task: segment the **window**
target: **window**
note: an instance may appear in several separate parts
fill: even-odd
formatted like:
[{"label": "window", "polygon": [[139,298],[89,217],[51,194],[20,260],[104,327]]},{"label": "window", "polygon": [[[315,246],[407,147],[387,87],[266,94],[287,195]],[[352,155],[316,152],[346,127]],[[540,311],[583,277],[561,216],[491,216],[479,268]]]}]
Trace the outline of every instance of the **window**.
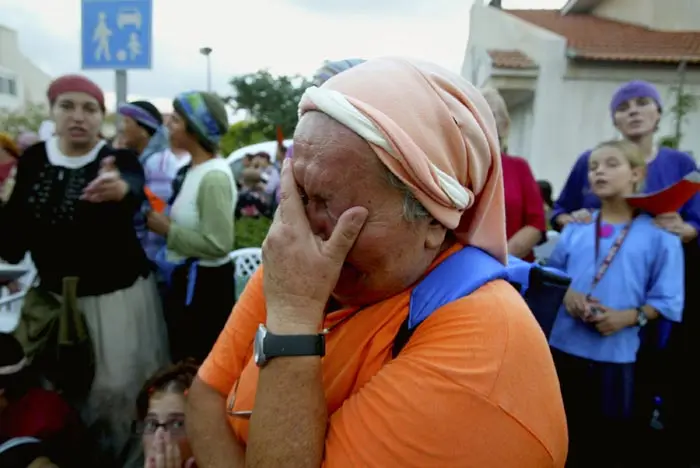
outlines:
[{"label": "window", "polygon": [[0,94],[6,94],[8,95],[17,96],[17,83],[15,78],[12,78],[0,76]]}]

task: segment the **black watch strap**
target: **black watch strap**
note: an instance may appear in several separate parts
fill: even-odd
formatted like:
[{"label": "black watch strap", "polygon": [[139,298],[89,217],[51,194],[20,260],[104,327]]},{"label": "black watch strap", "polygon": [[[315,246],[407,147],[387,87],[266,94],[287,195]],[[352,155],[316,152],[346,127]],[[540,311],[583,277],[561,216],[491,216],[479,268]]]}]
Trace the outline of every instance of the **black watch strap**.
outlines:
[{"label": "black watch strap", "polygon": [[264,354],[268,360],[275,357],[296,356],[325,356],[325,335],[321,334],[313,335],[276,335],[268,333],[264,342]]}]

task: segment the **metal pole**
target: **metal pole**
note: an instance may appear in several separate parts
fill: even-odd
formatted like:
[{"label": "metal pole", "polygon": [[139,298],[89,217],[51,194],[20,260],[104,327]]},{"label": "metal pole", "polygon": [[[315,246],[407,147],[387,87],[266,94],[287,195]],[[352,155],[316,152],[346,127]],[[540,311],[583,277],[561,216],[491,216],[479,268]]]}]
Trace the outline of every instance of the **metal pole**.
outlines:
[{"label": "metal pole", "polygon": [[[125,104],[127,101],[128,83],[126,70],[115,70],[115,81],[116,99],[117,109],[121,104]],[[117,114],[117,131],[120,131],[122,119],[120,114]]]},{"label": "metal pole", "polygon": [[207,92],[211,92],[212,90],[212,81],[211,64],[211,57],[208,53],[206,56],[207,64]]},{"label": "metal pole", "polygon": [[212,85],[211,82],[211,61],[210,56],[213,50],[211,47],[200,47],[200,54],[204,55],[206,60],[207,86],[207,92],[211,92]]}]

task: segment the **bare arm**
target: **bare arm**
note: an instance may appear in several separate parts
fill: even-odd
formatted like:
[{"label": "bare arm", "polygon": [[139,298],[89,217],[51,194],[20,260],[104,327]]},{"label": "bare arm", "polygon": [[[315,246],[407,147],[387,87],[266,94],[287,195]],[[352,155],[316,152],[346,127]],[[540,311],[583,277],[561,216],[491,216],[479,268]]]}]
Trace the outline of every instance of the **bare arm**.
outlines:
[{"label": "bare arm", "polygon": [[[327,410],[322,380],[321,357],[296,357],[276,358],[271,361],[260,371],[254,411],[251,420],[246,453],[246,466],[258,468],[297,467],[320,467],[323,459],[324,445],[327,423]],[[268,323],[271,331],[281,334],[314,334],[318,331],[312,327],[307,329],[294,327],[278,326]]]},{"label": "bare arm", "polygon": [[508,253],[518,258],[522,258],[529,254],[542,238],[542,232],[532,226],[524,226],[509,239],[508,244]]},{"label": "bare arm", "polygon": [[188,404],[186,418],[186,430],[197,462],[197,466],[201,468],[245,468],[245,452],[231,430],[226,418],[225,405],[225,399],[221,394],[201,380],[196,378],[188,393]]}]

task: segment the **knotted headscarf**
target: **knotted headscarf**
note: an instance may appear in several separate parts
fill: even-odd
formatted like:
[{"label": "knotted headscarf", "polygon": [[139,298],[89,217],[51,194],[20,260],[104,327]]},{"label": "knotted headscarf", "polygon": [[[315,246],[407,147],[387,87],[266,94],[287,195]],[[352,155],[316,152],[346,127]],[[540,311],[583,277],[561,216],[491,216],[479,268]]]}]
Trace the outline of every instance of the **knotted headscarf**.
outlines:
[{"label": "knotted headscarf", "polygon": [[228,130],[228,116],[223,102],[215,95],[210,93],[195,91],[181,93],[173,100],[173,108],[186,122],[199,139],[210,149],[216,149],[222,137]]},{"label": "knotted headscarf", "polygon": [[159,110],[151,103],[147,101],[136,101],[120,105],[118,109],[118,114],[131,118],[151,136],[155,134],[163,124],[163,117]]},{"label": "knotted headscarf", "polygon": [[662,111],[662,100],[657,88],[652,84],[648,82],[640,80],[633,80],[622,85],[618,88],[611,99],[610,106],[611,114],[614,120],[615,113],[620,106],[627,101],[639,98],[648,98],[652,100],[657,104],[659,111]]},{"label": "knotted headscarf", "polygon": [[318,69],[314,75],[314,83],[319,86],[332,77],[338,74],[365,62],[363,59],[346,59],[342,60],[325,62],[322,67]]},{"label": "knotted headscarf", "polygon": [[398,58],[385,58],[371,60],[333,77],[320,88],[312,87],[307,90],[300,103],[300,114],[314,110],[325,113],[352,130],[368,142],[379,158],[392,173],[406,184],[414,195],[434,218],[453,231],[461,243],[481,248],[505,264],[507,256],[502,168],[495,120],[487,103],[479,91],[462,78],[434,64]]},{"label": "knotted headscarf", "polygon": [[20,149],[14,140],[9,134],[5,133],[0,133],[0,148],[4,149],[8,154],[14,158],[19,158],[21,153]]},{"label": "knotted headscarf", "polygon": [[49,86],[47,92],[47,96],[51,107],[60,95],[67,93],[74,92],[84,93],[94,98],[98,103],[103,112],[105,111],[105,102],[103,92],[99,86],[88,78],[81,75],[64,75],[54,80]]}]

